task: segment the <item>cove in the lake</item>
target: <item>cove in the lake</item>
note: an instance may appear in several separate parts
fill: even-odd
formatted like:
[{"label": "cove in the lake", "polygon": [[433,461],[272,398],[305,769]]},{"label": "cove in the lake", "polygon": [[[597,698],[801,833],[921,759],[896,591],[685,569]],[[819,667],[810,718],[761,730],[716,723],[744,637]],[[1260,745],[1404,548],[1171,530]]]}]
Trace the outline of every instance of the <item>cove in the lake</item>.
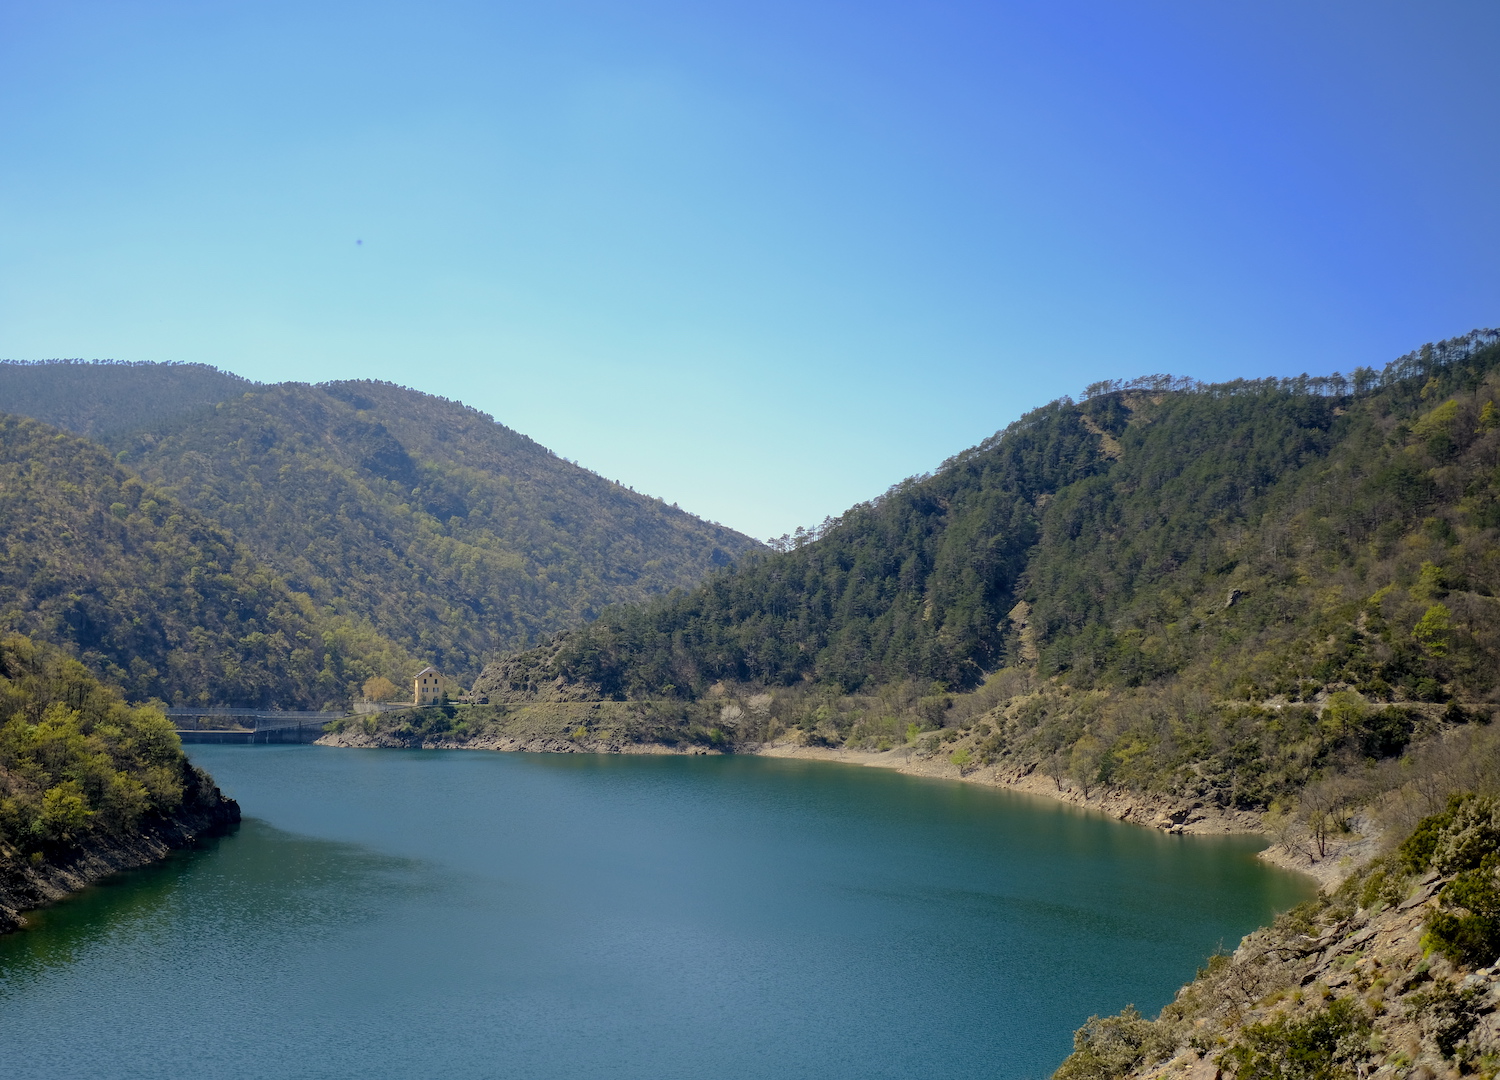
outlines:
[{"label": "cove in the lake", "polygon": [[32,929],[0,939],[0,1038],[7,1077],[713,1078],[1044,1077],[1062,1060],[1081,1021],[1131,1004],[1155,1012],[1207,956],[1311,893],[1308,882],[1258,863],[1256,839],[1170,836],[1013,793],[839,765],[746,757],[569,756],[280,747],[194,746],[192,755],[242,804],[247,820],[236,833],[33,915]]}]

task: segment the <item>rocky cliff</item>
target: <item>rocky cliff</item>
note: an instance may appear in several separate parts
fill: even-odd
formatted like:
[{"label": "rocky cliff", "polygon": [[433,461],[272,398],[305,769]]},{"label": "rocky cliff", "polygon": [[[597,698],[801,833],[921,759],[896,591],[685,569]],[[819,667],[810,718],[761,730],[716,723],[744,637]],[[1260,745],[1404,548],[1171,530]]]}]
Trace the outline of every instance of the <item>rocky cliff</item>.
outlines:
[{"label": "rocky cliff", "polygon": [[191,769],[191,780],[180,808],[171,815],[141,822],[135,830],[125,835],[95,834],[76,844],[60,846],[27,856],[13,850],[0,850],[0,933],[12,931],[23,925],[22,912],[51,903],[115,873],[148,865],[205,837],[224,833],[241,820],[239,803],[223,795],[204,771]]}]

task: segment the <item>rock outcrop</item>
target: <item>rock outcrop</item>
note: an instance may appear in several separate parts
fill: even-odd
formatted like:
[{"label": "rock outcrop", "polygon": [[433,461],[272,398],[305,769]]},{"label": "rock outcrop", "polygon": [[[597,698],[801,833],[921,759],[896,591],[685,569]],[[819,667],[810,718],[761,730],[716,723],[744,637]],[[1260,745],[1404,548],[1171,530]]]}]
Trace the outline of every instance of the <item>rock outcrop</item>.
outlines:
[{"label": "rock outcrop", "polygon": [[137,831],[125,836],[106,834],[92,835],[76,845],[40,853],[31,857],[0,854],[0,932],[9,932],[24,925],[23,912],[55,902],[114,873],[149,865],[203,837],[221,834],[239,822],[241,815],[239,804],[226,796],[203,773],[193,770],[203,781],[198,789],[190,791],[182,806],[172,816],[142,822]]}]

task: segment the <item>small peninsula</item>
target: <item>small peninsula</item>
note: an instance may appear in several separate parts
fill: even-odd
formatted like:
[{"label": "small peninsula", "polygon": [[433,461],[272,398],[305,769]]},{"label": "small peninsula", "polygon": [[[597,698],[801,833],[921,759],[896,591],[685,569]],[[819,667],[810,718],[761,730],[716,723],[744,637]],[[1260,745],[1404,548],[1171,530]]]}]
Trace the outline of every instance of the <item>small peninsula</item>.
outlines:
[{"label": "small peninsula", "polygon": [[225,831],[240,820],[240,806],[220,792],[206,772],[189,763],[169,722],[157,708],[128,706],[116,692],[93,679],[79,662],[17,634],[0,639],[0,933],[23,926],[22,912],[59,899],[113,873],[152,863],[202,837]]}]

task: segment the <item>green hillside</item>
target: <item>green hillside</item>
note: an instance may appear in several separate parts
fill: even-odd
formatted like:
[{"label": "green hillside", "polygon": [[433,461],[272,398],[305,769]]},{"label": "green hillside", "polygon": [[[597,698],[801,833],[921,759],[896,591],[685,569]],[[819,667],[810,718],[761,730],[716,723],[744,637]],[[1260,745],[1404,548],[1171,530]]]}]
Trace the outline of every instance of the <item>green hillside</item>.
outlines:
[{"label": "green hillside", "polygon": [[157,423],[207,407],[255,387],[253,382],[203,364],[127,363],[63,360],[31,363],[0,361],[0,412],[28,416],[75,433],[96,438]]},{"label": "green hillside", "polygon": [[295,705],[344,700],[370,675],[412,663],[411,657],[358,621],[330,615],[293,590],[224,530],[118,466],[100,446],[27,418],[0,415],[0,630],[18,631],[69,649],[95,672],[139,701],[155,697],[177,704]]},{"label": "green hillside", "polygon": [[111,442],[120,462],[222,527],[326,614],[367,624],[414,656],[470,680],[489,657],[589,619],[608,604],[638,601],[690,584],[760,545],[743,536],[592,474],[462,404],[383,383],[353,382],[322,385],[282,384],[235,396],[212,410]]},{"label": "green hillside", "polygon": [[156,708],[126,706],[115,689],[101,685],[79,662],[54,649],[14,634],[0,637],[0,934],[17,928],[19,913],[111,872],[149,862],[205,833],[239,821],[238,804],[224,798],[206,773],[190,764],[168,719]]},{"label": "green hillside", "polygon": [[130,834],[146,817],[171,815],[187,801],[218,796],[209,777],[188,763],[174,730],[158,709],[125,706],[116,692],[96,682],[79,662],[17,634],[0,638],[0,866],[7,858],[75,843],[94,833]]},{"label": "green hillside", "polygon": [[773,722],[821,742],[869,745],[903,735],[907,724],[949,725],[942,737],[965,762],[1012,761],[1022,768],[1057,759],[1084,783],[1103,781],[1198,791],[1253,806],[1303,782],[1337,755],[1383,756],[1432,724],[1485,715],[1500,690],[1500,354],[1493,332],[1477,333],[1346,378],[1245,381],[1209,386],[1163,377],[1097,386],[1083,402],[1055,401],[926,476],[851,510],[796,549],[757,557],[717,574],[702,586],[646,605],[606,610],[596,622],[491,666],[475,687],[494,701],[689,698],[775,689]]},{"label": "green hillside", "polygon": [[1104,468],[1095,437],[1075,409],[1054,405],[1035,412],[990,442],[949,462],[934,477],[903,483],[874,503],[857,506],[824,528],[821,537],[792,551],[767,555],[715,576],[700,588],[645,607],[611,610],[591,626],[563,637],[560,651],[546,650],[515,662],[546,661],[532,681],[544,682],[559,676],[604,697],[698,696],[719,679],[788,686],[805,679],[847,691],[902,678],[937,680],[956,688],[973,685],[1002,662],[1004,619],[1040,530],[1037,501]]}]

